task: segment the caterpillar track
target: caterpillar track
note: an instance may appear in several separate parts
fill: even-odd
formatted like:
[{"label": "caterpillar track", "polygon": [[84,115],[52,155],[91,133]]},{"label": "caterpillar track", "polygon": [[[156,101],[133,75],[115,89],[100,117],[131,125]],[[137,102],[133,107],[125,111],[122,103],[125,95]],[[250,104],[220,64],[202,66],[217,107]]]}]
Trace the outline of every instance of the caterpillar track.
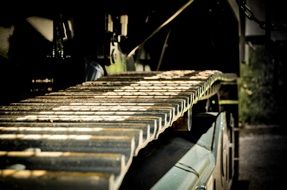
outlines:
[{"label": "caterpillar track", "polygon": [[122,182],[131,165],[133,158],[137,156],[139,152],[151,142],[157,140],[159,136],[195,104],[200,100],[208,98],[217,93],[221,82],[235,80],[233,75],[224,74],[219,71],[212,70],[200,71],[186,70],[182,71],[150,72],[146,73],[129,73],[107,76],[95,81],[91,81],[56,92],[52,92],[45,95],[23,100],[9,105],[0,107],[0,189],[85,189],[119,189]]}]

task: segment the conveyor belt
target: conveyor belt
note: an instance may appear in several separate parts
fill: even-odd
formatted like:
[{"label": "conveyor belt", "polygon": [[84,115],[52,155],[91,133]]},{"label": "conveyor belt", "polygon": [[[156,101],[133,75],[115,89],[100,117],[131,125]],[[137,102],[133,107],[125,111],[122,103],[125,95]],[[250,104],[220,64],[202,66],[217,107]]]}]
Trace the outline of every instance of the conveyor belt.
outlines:
[{"label": "conveyor belt", "polygon": [[57,92],[53,92],[46,95],[24,100],[10,105],[0,107],[0,189],[11,189],[15,188],[26,189],[50,189],[54,188],[83,189],[118,189],[135,155],[151,141],[155,140],[161,133],[188,110],[197,101],[214,93],[218,90],[218,81],[235,79],[218,71],[168,71],[166,72],[129,73],[104,77],[96,81],[91,81]]}]

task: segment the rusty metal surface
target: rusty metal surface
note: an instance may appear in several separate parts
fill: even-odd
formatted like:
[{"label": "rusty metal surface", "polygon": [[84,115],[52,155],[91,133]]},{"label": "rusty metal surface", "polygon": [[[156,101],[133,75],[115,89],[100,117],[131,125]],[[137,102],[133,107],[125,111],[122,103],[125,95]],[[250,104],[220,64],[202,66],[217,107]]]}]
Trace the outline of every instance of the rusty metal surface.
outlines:
[{"label": "rusty metal surface", "polygon": [[24,188],[29,189],[49,188],[90,189],[118,189],[135,155],[151,141],[156,140],[162,132],[176,121],[199,100],[208,97],[217,92],[219,81],[231,80],[229,76],[217,71],[167,71],[165,72],[129,73],[108,76],[95,81],[90,81],[56,92],[52,92],[43,96],[28,99],[6,106],[0,106],[0,189]]}]

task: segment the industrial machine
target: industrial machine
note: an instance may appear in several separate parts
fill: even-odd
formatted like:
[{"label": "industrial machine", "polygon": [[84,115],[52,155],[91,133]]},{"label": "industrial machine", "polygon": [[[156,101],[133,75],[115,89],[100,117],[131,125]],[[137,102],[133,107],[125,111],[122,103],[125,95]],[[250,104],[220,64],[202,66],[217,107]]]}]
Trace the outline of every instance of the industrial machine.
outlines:
[{"label": "industrial machine", "polygon": [[82,6],[59,7],[49,14],[27,14],[19,18],[9,17],[9,23],[13,27],[7,61],[2,68],[2,81],[13,73],[13,79],[0,87],[5,90],[2,96],[0,111],[0,189],[217,189],[229,189],[237,178],[239,160],[237,88],[238,66],[239,59],[238,22],[227,0],[195,0],[185,1],[106,1],[84,6],[85,14],[78,12]]}]

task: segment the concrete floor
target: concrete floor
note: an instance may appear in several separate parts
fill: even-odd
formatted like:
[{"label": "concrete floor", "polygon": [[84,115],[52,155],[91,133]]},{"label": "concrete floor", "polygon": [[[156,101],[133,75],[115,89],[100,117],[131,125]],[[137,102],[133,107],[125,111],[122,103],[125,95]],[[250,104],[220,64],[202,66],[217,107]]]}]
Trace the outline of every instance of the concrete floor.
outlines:
[{"label": "concrete floor", "polygon": [[282,127],[274,126],[268,126],[261,125],[257,126],[246,126],[240,130],[240,158],[239,181],[235,188],[237,190],[264,190],[287,189],[287,130]]}]

